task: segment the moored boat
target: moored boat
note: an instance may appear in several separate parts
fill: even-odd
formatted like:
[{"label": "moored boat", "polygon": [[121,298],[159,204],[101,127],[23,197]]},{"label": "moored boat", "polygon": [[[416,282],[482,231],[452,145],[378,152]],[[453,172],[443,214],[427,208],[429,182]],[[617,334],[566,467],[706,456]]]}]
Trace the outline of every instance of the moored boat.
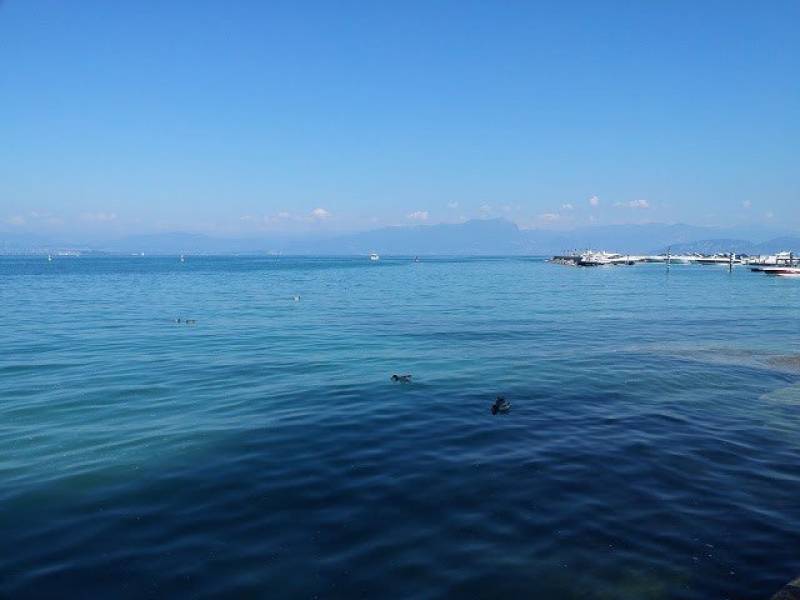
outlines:
[{"label": "moored boat", "polygon": [[779,266],[765,266],[760,268],[760,271],[768,275],[773,276],[796,277],[800,277],[800,267],[784,266]]},{"label": "moored boat", "polygon": [[699,257],[695,259],[695,262],[702,265],[719,265],[740,264],[742,259],[735,255],[731,256],[730,254],[716,254],[714,255],[708,255]]},{"label": "moored boat", "polygon": [[620,254],[603,251],[597,252],[590,251],[581,255],[577,264],[581,266],[601,266],[621,264],[633,264],[627,258]]}]

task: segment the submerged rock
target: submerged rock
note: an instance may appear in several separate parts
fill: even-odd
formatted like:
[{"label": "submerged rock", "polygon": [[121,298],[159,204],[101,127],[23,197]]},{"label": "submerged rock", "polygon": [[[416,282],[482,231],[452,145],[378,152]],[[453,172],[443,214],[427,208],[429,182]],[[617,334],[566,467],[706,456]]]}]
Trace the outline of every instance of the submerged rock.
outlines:
[{"label": "submerged rock", "polygon": [[773,366],[783,369],[800,372],[800,355],[786,355],[782,356],[770,357],[767,362]]},{"label": "submerged rock", "polygon": [[800,600],[800,577],[792,581],[774,595],[773,595],[771,600]]}]

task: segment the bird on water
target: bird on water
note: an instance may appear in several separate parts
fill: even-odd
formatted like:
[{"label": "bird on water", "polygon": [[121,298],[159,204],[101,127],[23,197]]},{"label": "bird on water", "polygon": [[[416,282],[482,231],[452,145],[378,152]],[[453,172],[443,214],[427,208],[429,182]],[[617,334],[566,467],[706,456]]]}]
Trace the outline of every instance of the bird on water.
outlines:
[{"label": "bird on water", "polygon": [[505,413],[511,410],[511,403],[505,400],[505,398],[501,396],[498,396],[492,406],[491,411],[492,415],[496,415],[499,413]]}]

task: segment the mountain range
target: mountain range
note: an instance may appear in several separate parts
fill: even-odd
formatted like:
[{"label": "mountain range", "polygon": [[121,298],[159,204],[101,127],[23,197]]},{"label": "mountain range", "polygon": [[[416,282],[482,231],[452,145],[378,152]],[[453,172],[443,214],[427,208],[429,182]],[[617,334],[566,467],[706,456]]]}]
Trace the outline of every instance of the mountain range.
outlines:
[{"label": "mountain range", "polygon": [[0,232],[0,253],[34,253],[76,250],[86,253],[207,254],[244,254],[281,253],[289,255],[361,255],[373,252],[388,255],[550,255],[583,248],[603,249],[624,253],[658,253],[670,248],[673,253],[692,252],[735,252],[751,254],[765,254],[785,250],[800,251],[800,233],[763,228],[723,228],[657,223],[630,225],[587,226],[565,231],[538,229],[523,229],[505,219],[485,219],[449,224],[384,227],[376,230],[344,234],[267,234],[256,237],[225,238],[193,233],[178,232],[137,235],[99,241],[84,241],[74,238]]}]

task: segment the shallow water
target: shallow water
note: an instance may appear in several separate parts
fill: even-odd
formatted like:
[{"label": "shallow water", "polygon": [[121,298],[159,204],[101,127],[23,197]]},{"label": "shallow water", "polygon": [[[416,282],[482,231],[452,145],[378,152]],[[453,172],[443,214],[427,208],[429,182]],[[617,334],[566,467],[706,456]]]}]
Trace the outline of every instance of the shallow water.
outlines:
[{"label": "shallow water", "polygon": [[[644,265],[580,270],[522,258],[425,260],[346,258],[159,258],[5,258],[0,263],[0,596],[186,596],[398,597],[687,598],[766,598],[800,572],[800,326],[800,282],[716,267]],[[512,401],[511,413],[493,417],[488,410],[497,393]],[[392,384],[391,373],[413,373],[412,384]]]}]

